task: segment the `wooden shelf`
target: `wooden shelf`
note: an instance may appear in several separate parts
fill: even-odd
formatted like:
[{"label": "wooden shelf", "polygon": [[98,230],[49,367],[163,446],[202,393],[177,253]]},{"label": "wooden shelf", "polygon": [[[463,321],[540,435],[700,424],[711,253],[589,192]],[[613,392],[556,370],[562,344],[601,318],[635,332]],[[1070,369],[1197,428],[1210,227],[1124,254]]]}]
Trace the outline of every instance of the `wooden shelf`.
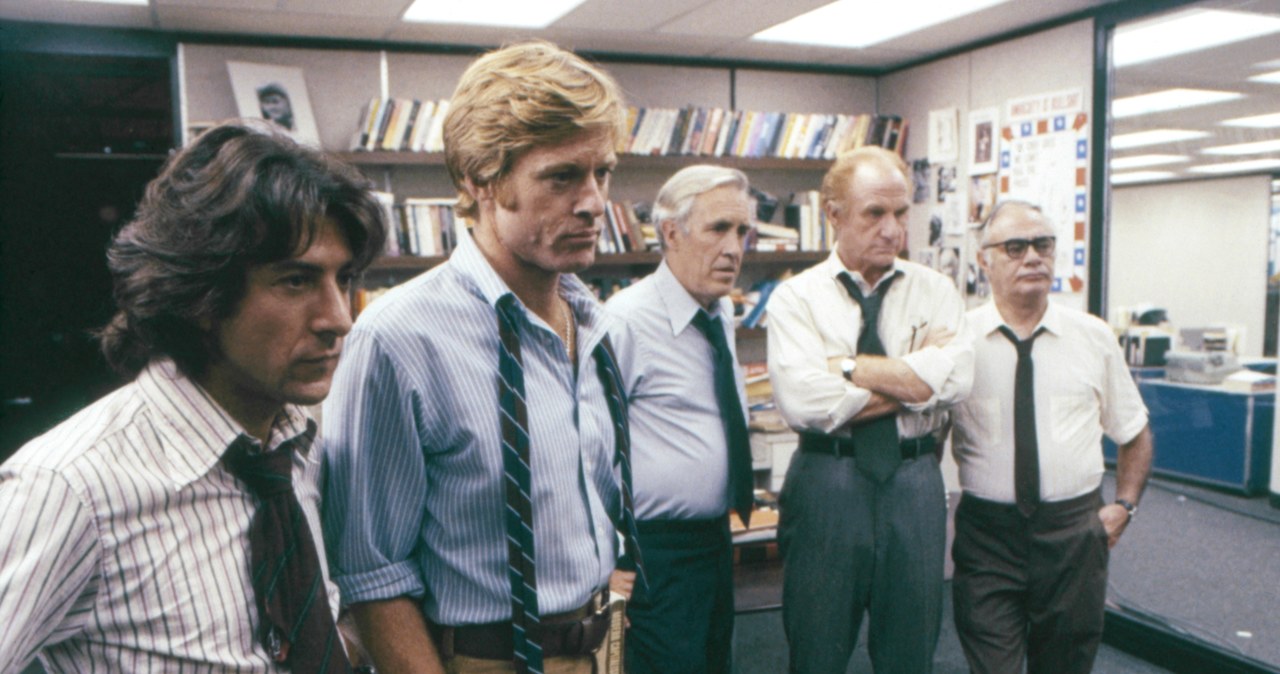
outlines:
[{"label": "wooden shelf", "polygon": [[[796,170],[825,171],[833,163],[827,160],[787,159],[772,157],[691,156],[652,156],[623,154],[619,156],[619,165],[625,168],[677,168],[700,163],[709,163],[736,167],[741,169],[768,170]],[[444,166],[444,153],[374,151],[334,152],[335,157],[349,164],[361,166]]]},{"label": "wooden shelf", "polygon": [[[790,265],[813,264],[823,260],[829,255],[828,251],[791,251],[787,252],[748,252],[743,262],[744,266],[767,265]],[[594,270],[634,267],[657,266],[661,260],[660,252],[630,252],[615,254],[599,254],[594,265],[581,273],[588,275]],[[444,262],[447,258],[443,256],[422,257],[414,256],[388,256],[379,258],[371,265],[370,270],[384,272],[417,272],[429,269]]]}]

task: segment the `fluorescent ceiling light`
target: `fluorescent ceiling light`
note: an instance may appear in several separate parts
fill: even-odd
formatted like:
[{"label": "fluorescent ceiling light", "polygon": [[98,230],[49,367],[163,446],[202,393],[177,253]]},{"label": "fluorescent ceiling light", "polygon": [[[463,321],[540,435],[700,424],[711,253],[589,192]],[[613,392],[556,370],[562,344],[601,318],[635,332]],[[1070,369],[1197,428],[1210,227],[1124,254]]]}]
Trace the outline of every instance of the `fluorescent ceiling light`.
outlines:
[{"label": "fluorescent ceiling light", "polygon": [[1140,182],[1149,182],[1153,181],[1164,180],[1175,177],[1176,173],[1165,171],[1136,171],[1111,175],[1111,183],[1116,185]]},{"label": "fluorescent ceiling light", "polygon": [[1209,104],[1242,98],[1243,94],[1225,91],[1179,88],[1166,90],[1140,95],[1117,99],[1112,102],[1112,115],[1116,118],[1120,118]]},{"label": "fluorescent ceiling light", "polygon": [[1112,171],[1177,163],[1188,162],[1189,158],[1182,155],[1156,154],[1148,154],[1114,159],[1110,162]]},{"label": "fluorescent ceiling light", "polygon": [[800,15],[766,29],[752,36],[753,40],[780,42],[839,48],[860,48],[880,43],[964,16],[1009,1],[1005,0],[906,0],[873,3],[862,0],[839,0]]},{"label": "fluorescent ceiling light", "polygon": [[405,21],[525,28],[546,28],[585,1],[583,0],[430,0],[415,0],[402,16]]},{"label": "fluorescent ceiling light", "polygon": [[1211,164],[1192,167],[1188,170],[1192,172],[1213,174],[1247,172],[1280,168],[1280,159],[1255,159],[1235,162]]},{"label": "fluorescent ceiling light", "polygon": [[1113,150],[1118,150],[1197,139],[1207,137],[1209,133],[1200,131],[1179,129],[1156,129],[1112,136],[1110,143]]},{"label": "fluorescent ceiling light", "polygon": [[1113,65],[1118,68],[1259,37],[1280,31],[1280,17],[1245,12],[1194,9],[1116,29],[1113,45]]},{"label": "fluorescent ceiling light", "polygon": [[1280,151],[1280,138],[1271,140],[1250,142],[1205,148],[1201,150],[1204,154],[1223,155],[1243,155],[1267,153]]},{"label": "fluorescent ceiling light", "polygon": [[1255,128],[1273,128],[1280,127],[1280,113],[1272,113],[1262,115],[1238,118],[1223,121],[1221,124],[1225,126],[1231,126]]},{"label": "fluorescent ceiling light", "polygon": [[1276,70],[1271,72],[1253,76],[1248,78],[1251,81],[1275,84],[1280,84],[1280,70]]}]

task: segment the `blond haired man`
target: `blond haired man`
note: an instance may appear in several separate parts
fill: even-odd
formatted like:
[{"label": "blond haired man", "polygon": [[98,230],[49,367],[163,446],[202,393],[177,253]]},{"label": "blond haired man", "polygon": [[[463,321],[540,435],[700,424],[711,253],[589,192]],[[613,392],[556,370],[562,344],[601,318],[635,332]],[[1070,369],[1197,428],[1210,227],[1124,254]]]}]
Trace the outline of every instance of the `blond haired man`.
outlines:
[{"label": "blond haired man", "polygon": [[946,409],[968,394],[973,375],[972,348],[954,339],[965,308],[951,281],[933,270],[900,259],[909,204],[907,167],[899,156],[879,148],[864,148],[842,155],[823,180],[822,195],[825,211],[836,232],[837,248],[828,259],[778,286],[769,301],[768,360],[777,405],[790,425],[801,434],[800,447],[788,469],[780,500],[779,540],[784,562],[783,615],[793,672],[820,674],[844,671],[856,642],[863,614],[869,613],[869,650],[875,672],[930,672],[941,620],[946,504],[937,458],[937,435],[946,424]]},{"label": "blond haired man", "polygon": [[473,63],[460,79],[444,128],[447,166],[459,193],[459,213],[474,221],[472,237],[464,237],[448,262],[393,291],[359,317],[325,414],[328,472],[325,521],[336,580],[380,672],[591,672],[591,655],[603,637],[599,602],[619,555],[615,521],[625,528],[630,506],[614,468],[625,434],[616,433],[619,410],[610,396],[609,353],[603,315],[590,291],[573,273],[592,265],[615,158],[613,147],[624,115],[620,94],[609,74],[546,42],[528,42],[490,52]]}]

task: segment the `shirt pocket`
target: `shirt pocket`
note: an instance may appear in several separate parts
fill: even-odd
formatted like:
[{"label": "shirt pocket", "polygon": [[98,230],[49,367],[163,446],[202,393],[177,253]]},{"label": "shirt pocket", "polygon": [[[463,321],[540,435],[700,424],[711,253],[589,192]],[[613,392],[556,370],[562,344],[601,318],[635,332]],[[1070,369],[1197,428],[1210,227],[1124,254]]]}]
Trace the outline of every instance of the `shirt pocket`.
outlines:
[{"label": "shirt pocket", "polygon": [[1098,408],[1094,398],[1087,395],[1071,394],[1050,396],[1050,412],[1053,440],[1067,446],[1074,446],[1078,443],[1087,439],[1091,432],[1096,432],[1099,427]]},{"label": "shirt pocket", "polygon": [[953,409],[957,430],[967,446],[983,447],[1000,438],[1002,421],[1000,401],[994,397],[971,397]]}]

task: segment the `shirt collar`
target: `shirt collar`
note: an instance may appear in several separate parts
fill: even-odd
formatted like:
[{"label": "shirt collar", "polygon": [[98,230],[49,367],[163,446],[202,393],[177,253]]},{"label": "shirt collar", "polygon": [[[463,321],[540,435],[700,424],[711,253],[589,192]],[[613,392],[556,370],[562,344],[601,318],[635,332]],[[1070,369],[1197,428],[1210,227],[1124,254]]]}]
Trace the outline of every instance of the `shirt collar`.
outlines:
[{"label": "shirt collar", "polygon": [[823,262],[825,274],[838,281],[838,277],[842,274],[848,274],[863,293],[868,296],[894,276],[906,274],[906,266],[902,264],[900,259],[894,258],[890,272],[885,274],[879,279],[874,287],[869,287],[860,272],[849,270],[838,255],[838,249],[833,249],[827,259]]},{"label": "shirt collar", "polygon": [[[673,336],[677,336],[684,331],[703,308],[679,281],[664,260],[653,274],[655,288],[664,307]],[[708,313],[713,318],[720,321],[732,316],[732,301],[725,297],[721,297],[714,304]]]},{"label": "shirt collar", "polygon": [[[508,295],[515,295],[513,291],[494,269],[475,243],[472,236],[462,236],[450,256],[449,263],[457,272],[466,285],[496,311],[497,301]],[[569,304],[575,315],[575,321],[579,330],[578,341],[583,352],[590,352],[607,332],[605,315],[591,289],[574,274],[562,273],[560,277],[560,294]],[[530,318],[529,311],[516,295],[516,304],[528,322]]]},{"label": "shirt collar", "polygon": [[[1001,327],[1007,325],[1001,315],[993,299],[975,313],[972,320],[977,334],[985,337],[995,332]],[[1062,321],[1061,310],[1053,301],[1049,301],[1045,312],[1033,333],[1042,329],[1047,332],[1058,336],[1062,336]]]},{"label": "shirt collar", "polygon": [[[170,358],[159,358],[152,361],[139,375],[136,382],[141,396],[154,413],[154,424],[168,463],[166,468],[175,488],[181,489],[208,473],[219,461],[229,447],[243,437],[256,446],[262,444],[253,438],[195,382],[182,373]],[[296,448],[305,455],[314,443],[317,427],[313,418],[300,406],[288,404],[273,422],[266,449],[271,450],[288,441],[294,441]]]}]

